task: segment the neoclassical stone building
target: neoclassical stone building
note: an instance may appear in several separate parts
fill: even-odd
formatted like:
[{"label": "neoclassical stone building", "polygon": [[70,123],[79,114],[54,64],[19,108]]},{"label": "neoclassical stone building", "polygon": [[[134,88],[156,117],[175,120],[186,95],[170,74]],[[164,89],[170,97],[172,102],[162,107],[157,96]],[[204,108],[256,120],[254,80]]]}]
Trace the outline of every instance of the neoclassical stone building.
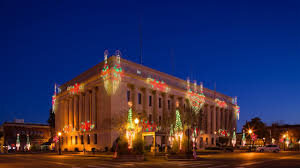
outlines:
[{"label": "neoclassical stone building", "polygon": [[[189,99],[186,94],[188,88],[196,92],[200,92],[202,86],[192,84],[188,86],[187,81],[130,61],[121,58],[117,56],[111,56],[111,57],[93,67],[71,80],[64,84],[60,88],[60,92],[56,94],[54,101],[55,111],[56,131],[62,131],[62,149],[75,150],[75,149],[82,150],[84,145],[86,150],[91,150],[92,148],[101,149],[107,147],[111,147],[115,139],[119,136],[117,131],[114,128],[115,121],[121,117],[127,117],[128,105],[128,101],[132,101],[134,115],[139,118],[143,117],[160,125],[167,120],[174,118],[176,105],[176,101],[178,101],[183,116],[190,106]],[[203,87],[203,93],[205,96],[205,102],[202,106],[203,117],[201,130],[201,134],[198,138],[198,146],[202,147],[215,145],[218,137],[217,131],[221,129],[227,130],[232,133],[233,129],[236,128],[236,121],[237,119],[234,107],[238,107],[233,102],[233,98]],[[80,130],[80,123],[88,120],[96,126],[92,131],[83,134]],[[163,136],[162,139],[157,140],[157,143],[164,143],[167,138]],[[167,132],[163,128],[161,132]]]}]

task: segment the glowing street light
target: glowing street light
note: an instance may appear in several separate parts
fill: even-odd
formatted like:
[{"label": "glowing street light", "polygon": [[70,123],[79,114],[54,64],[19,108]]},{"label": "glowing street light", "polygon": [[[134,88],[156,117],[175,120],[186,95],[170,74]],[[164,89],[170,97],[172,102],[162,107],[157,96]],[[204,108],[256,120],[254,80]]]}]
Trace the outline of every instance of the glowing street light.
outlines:
[{"label": "glowing street light", "polygon": [[60,132],[58,132],[59,140],[59,155],[63,154],[61,152],[61,137],[62,133]]},{"label": "glowing street light", "polygon": [[252,129],[249,129],[248,132],[250,134],[252,134],[253,130],[252,132]]},{"label": "glowing street light", "polygon": [[137,117],[134,121],[136,125],[139,123],[139,119]]}]

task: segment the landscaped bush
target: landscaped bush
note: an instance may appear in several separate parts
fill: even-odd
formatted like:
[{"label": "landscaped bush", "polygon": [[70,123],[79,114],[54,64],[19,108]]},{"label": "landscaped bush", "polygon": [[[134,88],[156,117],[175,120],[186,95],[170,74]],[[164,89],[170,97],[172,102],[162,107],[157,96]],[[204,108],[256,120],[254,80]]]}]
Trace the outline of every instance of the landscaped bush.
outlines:
[{"label": "landscaped bush", "polygon": [[129,154],[128,146],[128,142],[127,142],[126,138],[120,138],[120,140],[118,142],[118,150],[117,150],[120,155],[124,155]]},{"label": "landscaped bush", "polygon": [[135,140],[133,142],[133,149],[134,153],[139,155],[144,153],[144,143],[141,136],[137,136]]}]

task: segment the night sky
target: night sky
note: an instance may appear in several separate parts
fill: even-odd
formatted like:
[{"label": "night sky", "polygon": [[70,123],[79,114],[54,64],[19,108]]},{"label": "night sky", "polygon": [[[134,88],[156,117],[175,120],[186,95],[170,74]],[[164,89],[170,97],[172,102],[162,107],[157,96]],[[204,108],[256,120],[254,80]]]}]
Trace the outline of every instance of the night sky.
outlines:
[{"label": "night sky", "polygon": [[98,1],[62,1],[58,0],[26,1],[0,0],[0,73],[1,77],[0,116],[0,122],[11,121],[15,118],[24,118],[25,122],[46,123],[51,105],[51,99],[54,83],[62,84],[103,60],[103,52],[107,48],[112,55],[117,48],[122,52],[122,57],[135,62],[139,62],[139,26],[141,22],[143,35],[143,64],[150,67],[184,79],[190,76],[190,79],[204,82],[204,86],[213,89],[216,81],[216,90],[230,96],[237,96],[241,111],[240,118],[238,122],[239,130],[245,121],[257,116],[269,124],[276,120],[291,124],[300,123],[299,105],[300,101],[300,65],[300,1],[293,0],[287,1],[226,1],[222,0],[218,1],[148,1],[109,1],[109,3]]}]

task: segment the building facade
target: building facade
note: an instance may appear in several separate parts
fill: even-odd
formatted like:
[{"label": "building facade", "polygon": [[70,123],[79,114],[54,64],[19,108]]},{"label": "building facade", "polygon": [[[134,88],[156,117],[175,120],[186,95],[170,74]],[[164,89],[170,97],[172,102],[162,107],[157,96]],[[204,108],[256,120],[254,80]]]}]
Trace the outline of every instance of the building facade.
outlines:
[{"label": "building facade", "polygon": [[[46,142],[48,142],[51,137],[50,132],[50,128],[48,125],[44,124],[24,123],[24,119],[23,122],[5,122],[1,127],[1,128],[3,132],[3,143],[6,149],[4,150],[17,150],[18,142],[19,144],[19,151],[24,151],[26,150],[26,146],[29,141],[30,145],[30,149],[36,150],[40,150],[40,145]],[[19,143],[17,140],[19,137]]]},{"label": "building facade", "polygon": [[[179,108],[183,117],[186,112],[198,100],[191,100],[189,96],[188,91],[192,93],[200,93],[202,91],[205,96],[205,102],[202,101],[200,110],[203,114],[203,119],[201,125],[201,134],[198,138],[198,145],[202,147],[215,145],[218,138],[218,131],[221,129],[231,132],[236,128],[237,112],[235,109],[238,107],[232,97],[204,88],[200,85],[191,83],[147,67],[121,58],[117,55],[107,59],[107,55],[105,55],[105,60],[59,87],[60,92],[54,95],[55,117],[56,131],[62,131],[62,150],[83,150],[83,145],[86,150],[96,149],[100,150],[106,147],[110,148],[119,135],[117,123],[123,118],[127,119],[128,105],[129,100],[133,103],[133,110],[135,117],[141,118],[145,118],[149,121],[153,121],[159,125],[166,125],[167,120],[174,119],[176,107],[176,102],[179,102]],[[95,125],[93,130],[86,132],[82,132],[80,123],[89,121]],[[168,134],[167,127],[160,132],[165,132],[166,135],[156,141],[163,144]]]}]

